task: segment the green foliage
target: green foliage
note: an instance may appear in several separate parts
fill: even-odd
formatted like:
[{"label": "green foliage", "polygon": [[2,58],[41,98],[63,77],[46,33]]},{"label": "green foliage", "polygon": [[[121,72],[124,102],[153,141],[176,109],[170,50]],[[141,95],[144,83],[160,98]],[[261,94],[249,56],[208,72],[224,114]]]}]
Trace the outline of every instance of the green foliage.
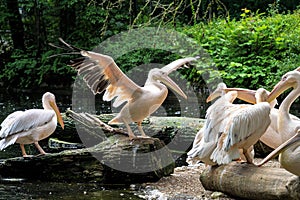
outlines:
[{"label": "green foliage", "polygon": [[299,44],[300,30],[299,26],[300,22],[300,10],[294,12],[286,15],[274,13],[270,15],[254,13],[249,10],[245,9],[241,16],[241,20],[237,21],[234,19],[217,19],[208,24],[200,23],[191,27],[185,27],[183,32],[196,39],[210,55],[219,71],[224,81],[228,86],[254,88],[265,87],[269,89],[272,88],[274,83],[279,80],[282,74],[299,66],[300,62],[300,54]]},{"label": "green foliage", "polygon": [[[6,10],[8,0],[0,0],[0,66],[0,81],[15,87],[35,87],[52,82],[57,83],[57,78],[65,80],[67,85],[71,83],[73,77],[76,73],[67,66],[68,58],[48,58],[54,54],[60,53],[60,50],[51,48],[48,43],[56,43],[60,37],[72,44],[85,49],[92,49],[106,39],[123,31],[149,26],[177,28],[199,41],[213,59],[213,64],[205,57],[196,67],[181,73],[196,87],[202,87],[204,83],[202,77],[207,77],[211,80],[221,74],[223,78],[228,84],[255,87],[266,84],[270,85],[275,81],[274,77],[294,67],[299,61],[299,10],[292,14],[282,15],[278,13],[282,10],[286,11],[288,7],[293,7],[300,3],[295,0],[287,6],[280,1],[272,4],[272,9],[268,10],[269,15],[253,13],[245,9],[239,20],[223,18],[229,16],[228,10],[232,11],[230,16],[237,16],[241,12],[240,8],[245,6],[245,2],[222,0],[180,0],[176,1],[170,0],[147,1],[133,0],[128,1],[122,0],[105,0],[101,1],[81,0],[52,0],[18,1],[25,33],[24,43],[26,48],[21,51],[14,49],[8,19],[11,14]],[[138,50],[125,54],[117,60],[123,69],[127,70],[142,63],[168,63],[177,58],[175,48],[172,52],[160,50],[155,50],[151,49]],[[177,49],[180,55],[198,55],[201,50],[197,49],[190,54],[185,52],[183,48]],[[251,0],[249,4],[251,8],[257,9],[261,7],[261,2],[257,0]],[[219,72],[213,73],[206,72],[215,68],[219,68]],[[196,24],[192,26],[184,27],[188,24]],[[268,4],[273,0],[267,0]],[[137,41],[127,41],[133,43]]]},{"label": "green foliage", "polygon": [[[27,77],[30,77],[31,74],[34,70],[37,63],[36,60],[26,56],[24,56],[24,52],[20,50],[15,50],[11,57],[14,61],[15,62],[10,62],[5,65],[5,66],[1,71],[0,79],[4,80],[5,82],[10,84],[13,85],[19,85],[28,86]],[[19,77],[16,80],[15,77]]]},{"label": "green foliage", "polygon": [[[42,84],[52,83],[57,86],[65,84],[69,84],[72,80],[74,74],[76,73],[69,67],[62,63],[67,63],[67,59],[61,60],[63,59],[58,57],[56,58],[50,59],[49,56],[55,54],[54,50],[49,51],[42,55],[42,59],[37,59],[35,54],[26,53],[21,50],[15,50],[11,56],[11,62],[9,62],[1,69],[0,74],[0,78],[3,82],[9,86],[14,87],[21,86],[22,88],[26,88],[30,87],[33,88]],[[58,82],[58,80],[62,80],[65,82]],[[71,75],[66,77],[66,74]]]}]

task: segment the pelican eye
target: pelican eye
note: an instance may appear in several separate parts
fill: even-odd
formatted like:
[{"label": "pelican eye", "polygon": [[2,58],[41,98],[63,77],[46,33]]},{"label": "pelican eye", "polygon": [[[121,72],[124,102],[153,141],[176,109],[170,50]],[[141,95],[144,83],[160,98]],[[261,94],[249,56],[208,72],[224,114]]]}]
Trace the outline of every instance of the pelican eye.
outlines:
[{"label": "pelican eye", "polygon": [[282,81],[286,81],[287,77],[288,76],[284,76],[283,78],[282,76]]}]

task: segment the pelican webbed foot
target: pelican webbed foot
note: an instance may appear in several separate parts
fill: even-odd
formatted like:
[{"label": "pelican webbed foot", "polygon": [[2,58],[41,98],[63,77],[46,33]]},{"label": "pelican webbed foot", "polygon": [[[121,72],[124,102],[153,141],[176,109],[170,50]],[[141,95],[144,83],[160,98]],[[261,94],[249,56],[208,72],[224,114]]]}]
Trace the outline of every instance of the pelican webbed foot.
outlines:
[{"label": "pelican webbed foot", "polygon": [[34,157],[39,157],[47,155],[49,153],[45,153],[43,154],[41,153],[37,155]]},{"label": "pelican webbed foot", "polygon": [[34,155],[26,155],[28,154],[22,156],[24,157],[22,158],[26,159],[30,159],[34,157]]},{"label": "pelican webbed foot", "polygon": [[20,144],[20,146],[23,158],[29,158],[34,156],[31,155],[27,155],[24,145],[25,144]]}]

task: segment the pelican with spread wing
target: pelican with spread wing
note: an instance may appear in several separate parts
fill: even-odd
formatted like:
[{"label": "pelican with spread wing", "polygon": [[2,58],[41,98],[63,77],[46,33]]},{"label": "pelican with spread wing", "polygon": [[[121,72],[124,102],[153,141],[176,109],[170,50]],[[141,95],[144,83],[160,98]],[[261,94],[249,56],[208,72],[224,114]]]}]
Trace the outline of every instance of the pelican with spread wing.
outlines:
[{"label": "pelican with spread wing", "polygon": [[[276,148],[284,142],[281,138],[286,138],[280,134],[278,130],[277,121],[282,115],[279,114],[279,110],[276,108],[274,108],[277,103],[277,101],[275,97],[270,103],[271,109],[272,107],[270,114],[271,122],[265,133],[261,136],[260,141],[261,141],[268,146],[274,149]],[[255,97],[256,91],[242,88],[227,88],[225,84],[225,86],[221,88],[218,87],[207,99],[207,101],[211,101],[220,96],[221,96],[221,93],[226,93],[230,91],[236,91],[237,93],[237,98],[247,102],[249,103],[256,104],[256,100]],[[263,101],[268,101],[266,100],[270,98],[267,96],[271,93],[267,91],[266,91],[266,95],[263,96]],[[290,114],[289,115],[292,120],[299,120],[299,118],[294,115]]]},{"label": "pelican with spread wing", "polygon": [[[271,93],[268,91],[268,96],[264,97],[264,101],[271,101],[270,104],[272,109],[270,115],[271,120],[271,124],[263,135],[260,139],[263,143],[272,148],[275,149],[280,146],[280,145],[291,137],[292,137],[295,132],[294,129],[298,126],[300,126],[300,119],[296,116],[289,113],[290,107],[294,100],[299,96],[300,92],[300,82],[299,69],[287,73],[284,77],[283,81],[280,81],[278,85],[274,89]],[[280,105],[279,109],[273,107],[277,104],[276,99],[279,95],[292,86],[294,89],[284,100]],[[251,94],[245,98],[239,98],[247,102],[252,103],[256,103],[254,96],[254,92],[251,98]],[[235,88],[225,88],[224,90],[225,92],[232,91],[239,91],[240,94],[242,90],[248,91],[247,89]]]},{"label": "pelican with spread wing", "polygon": [[47,92],[42,96],[43,108],[45,109],[31,109],[24,111],[17,111],[12,113],[1,123],[0,138],[0,150],[2,150],[8,146],[18,142],[20,145],[23,157],[27,156],[24,146],[24,144],[29,144],[34,143],[36,147],[40,152],[40,154],[45,154],[45,151],[39,146],[38,141],[46,138],[54,132],[56,128],[58,121],[63,129],[64,128],[64,124],[60,113],[55,101],[55,97],[51,92]]},{"label": "pelican with spread wing", "polygon": [[156,68],[149,70],[148,77],[143,87],[137,85],[122,72],[111,57],[107,55],[105,55],[91,51],[85,51],[68,44],[61,39],[59,40],[70,49],[74,51],[79,51],[80,54],[85,57],[76,60],[70,64],[73,68],[77,70],[79,75],[81,75],[94,94],[101,93],[105,90],[103,97],[103,101],[110,101],[114,99],[113,107],[117,107],[126,102],[126,103],[116,117],[109,121],[109,124],[117,124],[121,123],[125,124],[130,139],[134,138],[135,136],[130,127],[129,124],[133,122],[137,122],[139,131],[143,137],[147,137],[143,130],[141,124],[143,120],[158,109],[167,97],[168,91],[167,86],[186,99],[187,97],[177,84],[168,76],[171,72],[197,59],[194,57],[189,57],[176,60],[160,69]]}]

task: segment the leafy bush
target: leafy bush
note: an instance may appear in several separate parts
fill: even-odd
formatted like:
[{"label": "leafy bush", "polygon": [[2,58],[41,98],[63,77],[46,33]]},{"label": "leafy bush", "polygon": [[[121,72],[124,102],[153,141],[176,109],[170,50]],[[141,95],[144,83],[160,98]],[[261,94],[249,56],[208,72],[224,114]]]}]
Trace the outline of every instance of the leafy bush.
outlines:
[{"label": "leafy bush", "polygon": [[[42,1],[19,1],[19,8],[22,14],[22,22],[26,33],[24,37],[25,49],[21,50],[14,49],[9,29],[8,18],[11,14],[6,8],[5,1],[0,1],[1,14],[0,21],[1,31],[7,34],[2,34],[0,40],[1,50],[0,61],[0,81],[15,87],[34,87],[52,81],[56,81],[58,77],[65,80],[66,84],[70,84],[75,73],[66,65],[68,58],[56,58],[48,59],[48,56],[59,53],[59,51],[48,46],[48,42],[56,43],[58,37],[61,37],[73,45],[86,49],[91,49],[106,39],[123,31],[137,27],[154,26],[164,27],[167,25],[173,27],[183,26],[189,23],[199,23],[192,26],[187,26],[179,29],[198,41],[213,59],[214,63],[204,62],[206,67],[200,66],[183,72],[186,78],[199,89],[205,84],[200,75],[213,77],[218,74],[205,74],[208,70],[212,70],[215,64],[227,85],[255,88],[261,86],[270,85],[279,79],[280,75],[299,64],[299,10],[292,14],[282,15],[275,12],[277,8],[268,11],[269,15],[253,13],[245,8],[238,22],[236,19],[218,19],[219,16],[227,16],[226,6],[231,10],[236,10],[235,15],[240,12],[237,6],[243,6],[236,1],[198,1],[194,0],[188,1],[121,1],[117,0],[113,1],[106,0],[100,1],[75,0],[65,1],[54,0],[50,1],[40,0]],[[121,67],[126,70],[133,66],[149,62],[167,63],[178,58],[170,53],[146,49],[136,51],[123,56],[116,61],[122,63]],[[210,23],[198,22],[209,17]],[[254,0],[253,5],[255,9],[258,1]],[[194,55],[200,50],[196,49]]]},{"label": "leafy bush", "polygon": [[281,14],[273,13],[267,16],[265,14],[253,13],[245,8],[241,20],[237,21],[234,19],[217,19],[208,24],[200,23],[191,27],[185,27],[182,31],[197,40],[201,45],[209,53],[222,77],[224,82],[228,85],[234,87],[245,87],[255,89],[259,87],[264,87],[268,89],[272,88],[274,83],[280,79],[281,75],[288,71],[296,68],[300,63],[300,54],[299,44],[300,30],[299,26],[300,22],[300,10],[285,15]]}]

